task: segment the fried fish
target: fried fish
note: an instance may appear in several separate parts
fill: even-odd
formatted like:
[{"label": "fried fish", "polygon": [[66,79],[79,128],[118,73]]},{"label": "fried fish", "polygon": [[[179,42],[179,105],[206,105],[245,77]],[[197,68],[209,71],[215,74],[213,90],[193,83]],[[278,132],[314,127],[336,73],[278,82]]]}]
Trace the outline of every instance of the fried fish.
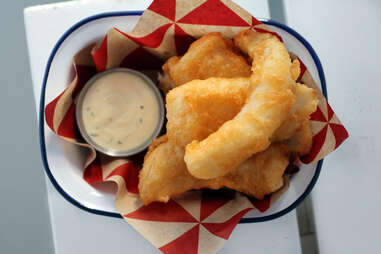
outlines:
[{"label": "fried fish", "polygon": [[234,48],[232,40],[224,38],[217,32],[214,32],[207,34],[191,44],[187,52],[182,56],[173,56],[162,66],[164,73],[159,79],[160,83],[159,85],[165,93],[173,88],[184,84],[195,79],[206,79],[212,77],[223,77],[227,78],[240,77],[249,77],[251,73],[250,66],[246,61],[244,57],[239,54]]},{"label": "fried fish", "polygon": [[224,176],[246,160],[255,153],[263,151],[271,145],[270,138],[288,116],[291,108],[295,102],[295,82],[292,78],[290,57],[283,43],[274,36],[270,34],[259,33],[249,30],[242,32],[235,37],[235,42],[238,47],[253,58],[252,73],[250,80],[250,86],[246,102],[239,113],[231,120],[227,121],[215,132],[202,141],[195,140],[186,146],[186,150],[184,158],[189,172],[198,179],[209,179]]},{"label": "fried fish", "polygon": [[143,167],[139,175],[139,194],[142,201],[146,205],[155,201],[166,202],[172,197],[189,190],[195,190],[204,188],[213,189],[218,189],[226,187],[245,193],[256,198],[261,199],[267,194],[274,192],[283,186],[283,174],[289,163],[288,150],[285,146],[278,144],[272,145],[266,150],[253,156],[231,172],[225,176],[209,180],[197,179],[190,174],[187,169],[184,160],[184,148],[170,141],[169,142],[165,135],[151,145],[149,153],[146,155]]}]

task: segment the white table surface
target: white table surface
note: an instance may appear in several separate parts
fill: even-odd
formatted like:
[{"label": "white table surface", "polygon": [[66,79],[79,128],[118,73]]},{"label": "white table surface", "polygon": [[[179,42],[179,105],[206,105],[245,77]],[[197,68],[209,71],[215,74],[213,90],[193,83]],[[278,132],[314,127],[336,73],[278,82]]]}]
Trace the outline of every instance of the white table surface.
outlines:
[{"label": "white table surface", "polygon": [[381,239],[380,235],[381,223],[380,215],[381,205],[380,185],[381,175],[381,104],[380,100],[381,90],[380,78],[381,40],[381,1],[373,0],[358,1],[304,0],[285,0],[287,24],[296,29],[312,44],[320,58],[325,71],[328,91],[328,97],[331,105],[347,128],[350,136],[340,149],[325,159],[320,177],[312,193],[312,197],[318,242],[320,253],[381,253]]},{"label": "white table surface", "polygon": [[[54,246],[56,254],[80,253],[160,253],[151,245],[123,220],[91,214],[81,210],[68,202],[56,191],[50,181],[46,177],[48,199],[52,226]],[[61,34],[76,22],[88,16],[101,12],[123,10],[143,10],[149,5],[149,1],[116,0],[110,1],[87,0],[85,1],[77,1],[27,8],[24,13],[34,92],[37,104],[39,102],[41,86],[46,63],[51,50]],[[270,222],[251,224],[238,225],[228,241],[219,253],[231,253],[236,252],[245,253],[254,252],[270,254],[274,253],[297,254],[301,252],[299,235],[295,211]],[[254,2],[241,0],[236,2],[258,17],[269,18],[268,1],[258,0]]]}]

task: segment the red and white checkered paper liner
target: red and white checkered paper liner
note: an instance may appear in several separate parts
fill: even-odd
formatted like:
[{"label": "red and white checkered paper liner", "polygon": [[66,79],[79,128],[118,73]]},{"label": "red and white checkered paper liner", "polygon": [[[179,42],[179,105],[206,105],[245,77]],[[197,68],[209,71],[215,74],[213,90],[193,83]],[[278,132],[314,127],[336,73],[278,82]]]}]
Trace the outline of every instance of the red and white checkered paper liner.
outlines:
[{"label": "red and white checkered paper liner", "polygon": [[[288,186],[261,201],[249,199],[245,196],[234,192],[226,194],[196,191],[187,193],[164,204],[154,203],[144,207],[138,196],[138,169],[140,165],[136,165],[129,159],[112,158],[96,152],[94,148],[84,142],[79,133],[75,119],[75,105],[74,100],[84,85],[95,73],[114,67],[126,67],[141,70],[160,69],[165,60],[170,56],[183,54],[194,40],[209,32],[218,31],[225,37],[231,37],[245,29],[253,29],[259,32],[276,34],[243,9],[229,0],[155,0],[143,14],[133,31],[128,33],[115,28],[110,30],[99,47],[91,46],[80,51],[73,58],[75,78],[60,95],[46,106],[45,111],[46,123],[56,134],[67,141],[86,147],[91,151],[86,163],[83,178],[90,183],[112,181],[118,185],[115,202],[117,209],[127,222],[164,253],[215,253],[220,249],[244,214],[254,208],[264,211],[286,190]],[[321,92],[319,92],[319,104],[317,110],[311,117],[311,124],[314,136],[312,151],[300,160],[305,163],[316,162],[337,148],[349,135],[336,116]],[[300,82],[319,90],[303,63],[301,63]]]}]

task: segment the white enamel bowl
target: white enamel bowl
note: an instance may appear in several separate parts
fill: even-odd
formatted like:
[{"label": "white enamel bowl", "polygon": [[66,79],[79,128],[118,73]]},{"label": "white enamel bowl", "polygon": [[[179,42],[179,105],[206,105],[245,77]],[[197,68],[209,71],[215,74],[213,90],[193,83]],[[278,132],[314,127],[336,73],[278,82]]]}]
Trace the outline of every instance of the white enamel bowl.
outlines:
[{"label": "white enamel bowl", "polygon": [[[58,41],[50,56],[46,69],[41,93],[40,112],[40,133],[41,153],[46,172],[56,189],[70,202],[74,205],[89,212],[107,216],[120,217],[114,205],[114,196],[112,186],[92,186],[83,180],[82,176],[85,157],[79,147],[61,140],[58,136],[51,131],[44,120],[44,108],[51,101],[69,84],[73,77],[72,60],[73,55],[81,49],[90,44],[101,41],[110,28],[117,27],[124,31],[131,31],[141,15],[141,11],[134,12],[117,12],[101,14],[84,19],[69,29]],[[301,167],[299,172],[292,177],[289,188],[264,214],[255,209],[248,213],[241,221],[243,223],[256,222],[270,220],[283,215],[295,208],[310,192],[317,180],[323,161]],[[284,25],[268,20],[262,20],[282,37],[288,49],[298,55],[305,64],[317,83],[326,95],[324,75],[319,59],[308,42],[293,30]]]}]

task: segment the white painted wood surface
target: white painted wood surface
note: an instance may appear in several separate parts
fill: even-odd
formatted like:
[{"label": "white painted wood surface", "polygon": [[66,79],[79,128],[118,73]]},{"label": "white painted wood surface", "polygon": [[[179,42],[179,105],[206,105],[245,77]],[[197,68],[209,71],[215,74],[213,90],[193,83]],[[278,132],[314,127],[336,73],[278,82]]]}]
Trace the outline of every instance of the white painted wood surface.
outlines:
[{"label": "white painted wood surface", "polygon": [[303,35],[313,46],[320,58],[326,75],[329,101],[331,105],[348,130],[350,137],[339,150],[330,155],[325,159],[320,177],[315,188],[312,193],[312,197],[318,242],[320,253],[381,253],[380,233],[381,223],[380,215],[381,203],[380,187],[381,171],[381,112],[380,96],[381,92],[380,80],[381,38],[381,1],[373,0],[358,1],[354,0],[346,1],[314,0],[285,0],[287,24]]}]

